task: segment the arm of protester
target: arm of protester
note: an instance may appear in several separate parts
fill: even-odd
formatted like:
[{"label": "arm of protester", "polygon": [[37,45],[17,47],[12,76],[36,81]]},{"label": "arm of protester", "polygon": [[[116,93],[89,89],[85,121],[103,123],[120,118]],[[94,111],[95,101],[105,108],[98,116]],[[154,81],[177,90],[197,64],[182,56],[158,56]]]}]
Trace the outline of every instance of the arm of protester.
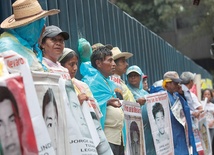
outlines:
[{"label": "arm of protester", "polygon": [[112,98],[108,100],[107,103],[108,106],[112,106],[116,108],[118,108],[122,106],[122,104],[121,104],[119,99],[117,98]]},{"label": "arm of protester", "polygon": [[143,97],[141,98],[139,98],[135,101],[141,105],[144,105],[146,101],[147,100]]},{"label": "arm of protester", "polygon": [[204,112],[203,108],[202,110],[197,110],[193,112],[192,113],[193,116],[197,118],[199,117],[202,112]]},{"label": "arm of protester", "polygon": [[85,100],[86,101],[90,98],[84,93],[82,93],[78,95],[78,98],[79,100],[81,106]]}]

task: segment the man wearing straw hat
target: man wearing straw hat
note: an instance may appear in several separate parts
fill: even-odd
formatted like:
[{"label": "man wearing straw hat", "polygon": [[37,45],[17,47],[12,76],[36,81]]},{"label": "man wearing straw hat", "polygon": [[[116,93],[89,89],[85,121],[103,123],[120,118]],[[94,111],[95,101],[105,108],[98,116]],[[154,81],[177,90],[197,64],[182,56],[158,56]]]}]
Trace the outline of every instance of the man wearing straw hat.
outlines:
[{"label": "man wearing straw hat", "polygon": [[[0,53],[3,52],[11,50],[14,51],[19,54],[26,58],[30,66],[31,70],[38,70],[42,71],[44,69],[43,68],[41,64],[42,53],[37,46],[38,39],[39,39],[44,27],[45,27],[45,17],[51,15],[58,14],[60,10],[54,9],[47,11],[42,9],[38,1],[36,0],[16,0],[12,5],[14,14],[13,14],[7,18],[1,23],[0,27],[6,30],[5,31],[2,35],[1,33],[0,42]],[[36,54],[39,59],[39,61],[36,57]]]},{"label": "man wearing straw hat", "polygon": [[117,88],[115,90],[116,92],[121,94],[123,98],[123,100],[128,101],[135,102],[134,96],[133,95],[125,83],[122,79],[121,77],[126,71],[128,67],[127,59],[133,56],[133,54],[128,52],[121,52],[121,51],[118,47],[114,47],[111,51],[112,51],[113,57],[114,60],[116,65],[114,75],[111,76],[111,80],[116,84]]}]

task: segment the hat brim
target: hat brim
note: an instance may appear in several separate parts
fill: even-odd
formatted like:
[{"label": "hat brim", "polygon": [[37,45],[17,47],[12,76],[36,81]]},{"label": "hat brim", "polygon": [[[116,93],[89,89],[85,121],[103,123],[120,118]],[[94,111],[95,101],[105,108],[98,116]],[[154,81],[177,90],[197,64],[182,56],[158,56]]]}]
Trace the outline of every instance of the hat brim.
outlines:
[{"label": "hat brim", "polygon": [[142,78],[145,79],[143,78],[148,78],[148,76],[147,75],[143,75]]},{"label": "hat brim", "polygon": [[172,81],[177,83],[181,83],[183,81],[180,79],[171,79]]},{"label": "hat brim", "polygon": [[66,32],[63,31],[59,33],[55,32],[57,33],[51,32],[51,34],[49,34],[43,37],[43,38],[46,37],[50,37],[50,38],[54,37],[58,35],[62,35],[64,39],[64,40],[68,40],[69,38],[69,34]]},{"label": "hat brim", "polygon": [[139,74],[140,76],[141,74],[135,70],[130,70],[125,74],[128,75],[133,72],[135,72]]},{"label": "hat brim", "polygon": [[114,56],[113,57],[114,60],[124,57],[126,58],[124,59],[127,59],[133,56],[133,54],[128,52],[124,52],[120,53]]},{"label": "hat brim", "polygon": [[39,14],[36,15],[28,18],[17,20],[15,20],[14,15],[12,15],[7,18],[1,23],[0,27],[6,29],[12,28],[16,28],[19,27],[24,26],[37,20],[47,16],[56,14],[60,12],[60,10],[56,9],[51,9],[53,10],[45,11],[45,10]]}]

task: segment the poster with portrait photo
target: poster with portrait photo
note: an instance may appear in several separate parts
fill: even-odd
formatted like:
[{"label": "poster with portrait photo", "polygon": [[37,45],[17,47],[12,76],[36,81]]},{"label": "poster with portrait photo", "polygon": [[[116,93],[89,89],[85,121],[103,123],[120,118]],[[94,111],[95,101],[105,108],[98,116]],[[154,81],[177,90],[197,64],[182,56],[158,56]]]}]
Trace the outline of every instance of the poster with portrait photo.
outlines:
[{"label": "poster with portrait photo", "polygon": [[168,96],[167,92],[160,92],[162,93],[157,93],[151,94],[146,96],[147,104],[147,110],[150,124],[153,138],[156,151],[156,154],[159,155],[173,155],[174,153],[173,138],[171,126],[170,113],[168,100]]},{"label": "poster with portrait photo", "polygon": [[144,137],[143,124],[141,114],[140,104],[133,102],[123,101],[123,104],[122,104],[124,112],[126,128],[126,147],[125,154],[128,155],[144,155],[145,153]]},{"label": "poster with portrait photo", "polygon": [[1,148],[0,150],[0,154],[4,155],[21,154],[25,155],[29,154],[29,155],[33,154],[35,155],[39,154],[38,150],[35,136],[31,119],[26,99],[25,88],[24,89],[23,79],[20,75],[16,74],[11,74],[6,77],[0,79],[0,144]]},{"label": "poster with portrait photo", "polygon": [[60,79],[59,81],[60,89],[61,93],[62,91],[66,112],[65,112],[67,119],[67,123],[68,135],[69,143],[68,143],[71,149],[71,154],[86,155],[96,155],[98,154],[93,140],[91,135],[85,118],[83,114],[82,109],[72,83],[70,80],[66,80]]},{"label": "poster with portrait photo", "polygon": [[41,111],[38,100],[35,88],[33,82],[33,80],[30,68],[28,64],[28,61],[23,57],[15,52],[10,50],[11,51],[7,51],[0,53],[0,56],[4,58],[4,63],[6,66],[9,73],[12,74],[16,73],[22,76],[23,77],[23,81],[26,97],[27,104],[31,119],[33,127],[37,145],[37,147],[39,151],[39,155],[47,154],[55,154],[53,147],[49,144],[51,144],[50,137],[47,130]]},{"label": "poster with portrait photo", "polygon": [[61,94],[58,82],[60,77],[60,75],[52,73],[48,73],[36,72],[34,70],[33,74],[33,78],[39,102],[42,113],[43,118],[45,122],[51,141],[51,145],[52,145],[54,149],[56,154],[65,154],[70,151],[70,149],[68,145],[67,132],[67,127],[65,111],[64,103],[62,94]]},{"label": "poster with portrait photo", "polygon": [[209,130],[208,123],[206,119],[206,118],[207,117],[202,114],[199,119],[198,124],[198,126],[199,134],[202,145],[204,151],[204,155],[212,155],[212,150],[210,136]]}]

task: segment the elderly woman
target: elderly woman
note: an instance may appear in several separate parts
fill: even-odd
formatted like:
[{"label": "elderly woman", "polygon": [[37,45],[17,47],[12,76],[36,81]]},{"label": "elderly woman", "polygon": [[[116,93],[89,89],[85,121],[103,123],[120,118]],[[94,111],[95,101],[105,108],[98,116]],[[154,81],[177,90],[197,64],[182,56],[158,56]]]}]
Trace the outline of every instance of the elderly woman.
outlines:
[{"label": "elderly woman", "polygon": [[91,111],[91,115],[92,117],[100,139],[100,142],[98,146],[97,147],[97,151],[99,155],[111,155],[113,154],[111,150],[110,146],[102,129],[99,120],[102,115],[100,111],[99,106],[94,98],[90,89],[87,84],[75,78],[76,73],[78,69],[78,55],[72,49],[66,48],[65,48],[63,52],[63,54],[59,59],[59,61],[63,67],[67,68],[68,70],[74,86],[75,91],[78,96],[80,103],[83,103],[84,99],[84,98],[81,97],[82,95],[83,94],[87,96],[88,100],[87,102],[93,106],[95,113]]},{"label": "elderly woman", "polygon": [[146,154],[149,154],[156,155],[153,138],[152,137],[151,129],[148,117],[147,108],[147,104],[145,103],[146,101],[144,97],[145,95],[149,94],[148,92],[143,89],[143,84],[142,82],[143,78],[142,78],[144,74],[143,73],[139,67],[135,65],[133,65],[128,68],[126,72],[127,78],[128,86],[130,90],[133,94],[135,99],[141,105],[141,112],[144,126],[145,144],[146,150]]},{"label": "elderly woman", "polygon": [[131,66],[127,69],[126,73],[127,77],[127,85],[132,93],[133,93],[134,97],[136,101],[137,102],[141,105],[144,105],[146,101],[144,97],[145,95],[149,94],[148,92],[143,89],[142,82],[142,76],[144,75],[140,68],[138,66],[134,65],[132,66]]}]

